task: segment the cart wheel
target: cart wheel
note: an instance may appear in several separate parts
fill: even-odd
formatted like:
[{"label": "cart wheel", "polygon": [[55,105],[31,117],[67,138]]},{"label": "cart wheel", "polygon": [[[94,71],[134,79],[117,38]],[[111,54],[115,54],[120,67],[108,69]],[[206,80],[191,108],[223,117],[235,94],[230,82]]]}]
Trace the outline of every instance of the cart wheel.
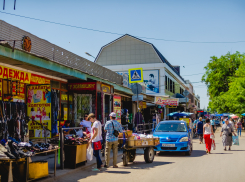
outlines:
[{"label": "cart wheel", "polygon": [[123,166],[127,166],[128,164],[128,154],[127,153],[129,152],[124,152],[122,157],[123,161]]},{"label": "cart wheel", "polygon": [[136,154],[136,149],[134,150],[130,150],[128,153],[129,162],[133,162],[135,160]]},{"label": "cart wheel", "polygon": [[153,147],[149,147],[145,149],[144,154],[144,158],[146,163],[152,163],[154,159],[154,151]]}]

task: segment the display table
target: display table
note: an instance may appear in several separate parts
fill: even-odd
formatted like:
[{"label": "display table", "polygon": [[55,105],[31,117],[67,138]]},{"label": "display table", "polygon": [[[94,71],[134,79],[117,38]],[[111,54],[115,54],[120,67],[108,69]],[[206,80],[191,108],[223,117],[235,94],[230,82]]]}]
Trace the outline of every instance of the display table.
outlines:
[{"label": "display table", "polygon": [[80,145],[64,145],[65,159],[65,160],[64,164],[66,168],[71,168],[75,169],[77,164],[82,163],[84,163],[85,165],[86,160],[87,144],[84,144]]}]

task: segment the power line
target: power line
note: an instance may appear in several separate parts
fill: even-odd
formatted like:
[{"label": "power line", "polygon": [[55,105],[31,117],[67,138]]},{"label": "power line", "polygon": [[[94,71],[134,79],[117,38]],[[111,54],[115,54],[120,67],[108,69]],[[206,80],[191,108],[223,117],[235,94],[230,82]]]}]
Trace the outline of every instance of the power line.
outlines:
[{"label": "power line", "polygon": [[186,75],[181,75],[184,76],[190,76],[203,74],[205,73],[196,73],[198,74]]},{"label": "power line", "polygon": [[[100,30],[89,28],[83,27],[72,25],[61,23],[45,20],[40,19],[36,18],[34,18],[26,16],[14,14],[0,11],[0,13],[14,16],[29,19],[44,22],[59,25],[66,26],[68,27],[81,29],[86,30],[98,32],[103,33],[118,35],[122,36],[126,34],[117,33],[108,31]],[[138,38],[149,39],[154,40],[158,40],[171,42],[188,43],[198,43],[209,44],[216,43],[214,44],[225,43],[245,43],[245,41],[241,41],[223,42],[210,42],[194,41],[182,40],[184,41],[178,40],[173,40],[158,38],[147,37],[143,37],[135,36]]]}]

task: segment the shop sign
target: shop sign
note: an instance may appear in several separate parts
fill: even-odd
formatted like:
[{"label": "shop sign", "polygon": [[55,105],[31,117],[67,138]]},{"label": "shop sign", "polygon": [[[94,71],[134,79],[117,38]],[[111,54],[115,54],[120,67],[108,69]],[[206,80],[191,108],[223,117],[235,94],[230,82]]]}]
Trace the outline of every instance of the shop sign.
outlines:
[{"label": "shop sign", "polygon": [[187,124],[188,125],[189,125],[190,119],[188,118],[179,118],[180,122],[182,120],[186,122]]},{"label": "shop sign", "polygon": [[143,101],[139,102],[139,107],[140,109],[144,109],[147,108],[146,102],[141,102]]},{"label": "shop sign", "polygon": [[114,109],[113,109],[116,114],[116,119],[120,124],[121,122],[121,96],[116,96],[115,94],[114,98],[114,102],[113,105]]},{"label": "shop sign", "polygon": [[102,91],[105,93],[110,93],[110,86],[104,84],[100,85],[102,86]]},{"label": "shop sign", "polygon": [[30,138],[43,138],[45,137],[45,133],[41,125],[37,124],[39,123],[48,128],[50,131],[46,130],[47,134],[46,133],[47,138],[51,138],[51,133],[50,135],[51,127],[51,114],[52,116],[51,109],[51,86],[49,85],[39,85],[34,86],[28,86],[27,89],[27,114],[31,119],[28,126],[29,128],[29,132]]},{"label": "shop sign", "polygon": [[0,100],[2,100],[2,80],[0,78]]},{"label": "shop sign", "polygon": [[83,83],[72,83],[68,84],[68,89],[71,90],[95,90],[96,88],[96,82],[87,82]]},{"label": "shop sign", "polygon": [[20,81],[20,82],[30,84],[31,74],[31,73],[26,72],[3,66],[0,65],[0,78],[5,79],[10,79]]},{"label": "shop sign", "polygon": [[155,103],[159,105],[163,105],[174,106],[178,106],[179,100],[178,98],[168,98],[156,96],[155,99]]},{"label": "shop sign", "polygon": [[32,45],[30,37],[26,36],[24,36],[22,40],[22,49],[28,52],[32,51],[31,50]]},{"label": "shop sign", "polygon": [[30,84],[50,84],[50,80],[45,77],[34,74],[31,74],[31,77]]}]

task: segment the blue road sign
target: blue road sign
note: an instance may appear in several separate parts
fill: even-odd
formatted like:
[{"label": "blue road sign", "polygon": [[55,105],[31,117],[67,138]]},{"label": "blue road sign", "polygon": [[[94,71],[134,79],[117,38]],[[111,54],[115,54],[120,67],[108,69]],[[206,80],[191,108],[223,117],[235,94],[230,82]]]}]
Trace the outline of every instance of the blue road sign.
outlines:
[{"label": "blue road sign", "polygon": [[129,82],[132,83],[143,82],[143,69],[141,68],[133,68],[128,70],[129,74]]}]

